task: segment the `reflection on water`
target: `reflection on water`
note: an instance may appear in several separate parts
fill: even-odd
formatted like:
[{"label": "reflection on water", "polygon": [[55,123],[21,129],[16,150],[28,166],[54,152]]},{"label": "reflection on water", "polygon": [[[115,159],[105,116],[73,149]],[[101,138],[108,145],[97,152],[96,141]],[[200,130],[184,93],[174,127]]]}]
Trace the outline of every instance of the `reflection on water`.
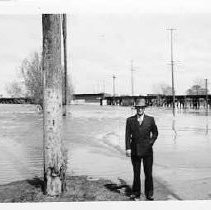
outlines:
[{"label": "reflection on water", "polygon": [[[177,112],[176,117],[172,119],[172,113],[171,109],[157,108],[146,108],[146,114],[154,116],[159,132],[159,136],[154,146],[154,174],[166,183],[171,189],[185,198],[186,194],[192,198],[194,198],[193,192],[200,191],[196,186],[206,186],[201,182],[206,182],[207,191],[196,196],[207,198],[208,188],[211,189],[211,149],[209,127],[210,122],[209,115],[205,116],[201,111],[192,112],[188,110]],[[118,177],[123,179],[123,175],[131,181],[132,177],[132,168],[129,159],[125,157],[125,126],[126,118],[136,113],[129,107],[86,105],[75,105],[68,108],[69,114],[64,120],[64,142],[69,151],[69,163],[68,174],[81,174],[93,176]],[[36,176],[42,176],[43,170],[42,146],[43,132],[42,115],[37,113],[35,106],[29,105],[0,105],[0,168],[2,168],[0,175],[0,182],[1,184],[17,180],[29,178]],[[188,189],[191,189],[189,193]]]},{"label": "reflection on water", "polygon": [[[199,131],[204,130],[205,132],[206,137],[209,133],[209,117],[207,116],[204,118],[206,119],[205,122],[205,129],[195,128],[194,127],[193,130],[197,130]],[[172,124],[173,137],[172,139],[175,144],[176,142],[177,136],[176,123],[176,119],[174,118],[173,117]],[[192,128],[183,128],[185,129],[180,129],[181,132],[182,130],[185,131],[191,130]]]},{"label": "reflection on water", "polygon": [[209,124],[208,115],[206,118],[206,124],[205,135],[208,135],[209,128]]},{"label": "reflection on water", "polygon": [[206,108],[206,135],[208,135],[209,127],[209,123],[208,118],[209,114],[208,105]]},{"label": "reflection on water", "polygon": [[205,131],[206,135],[208,135],[208,129],[209,131],[208,122],[206,125],[206,133]]},{"label": "reflection on water", "polygon": [[177,133],[175,125],[176,123],[175,119],[173,119],[172,122],[172,129],[174,133],[173,138],[174,143],[176,143]]}]

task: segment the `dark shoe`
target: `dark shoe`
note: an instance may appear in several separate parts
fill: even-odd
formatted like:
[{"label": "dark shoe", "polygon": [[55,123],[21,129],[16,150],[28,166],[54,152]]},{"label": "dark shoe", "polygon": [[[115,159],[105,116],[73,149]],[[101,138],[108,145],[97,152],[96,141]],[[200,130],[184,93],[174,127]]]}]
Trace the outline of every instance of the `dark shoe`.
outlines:
[{"label": "dark shoe", "polygon": [[136,201],[140,201],[140,195],[139,197],[137,197],[133,200]]},{"label": "dark shoe", "polygon": [[154,200],[153,196],[146,196],[146,199],[150,201],[153,201]]},{"label": "dark shoe", "polygon": [[140,195],[131,194],[130,197],[131,200],[136,200],[134,201],[140,200]]}]

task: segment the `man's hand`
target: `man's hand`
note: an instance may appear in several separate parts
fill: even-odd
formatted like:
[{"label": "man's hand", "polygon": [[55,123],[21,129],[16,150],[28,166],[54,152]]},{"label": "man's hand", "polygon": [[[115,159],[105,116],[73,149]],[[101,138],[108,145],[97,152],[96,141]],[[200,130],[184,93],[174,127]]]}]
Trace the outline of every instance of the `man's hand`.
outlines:
[{"label": "man's hand", "polygon": [[129,149],[127,150],[126,151],[126,155],[127,157],[131,157],[131,150]]},{"label": "man's hand", "polygon": [[149,142],[152,147],[154,143],[154,142],[151,138]]}]

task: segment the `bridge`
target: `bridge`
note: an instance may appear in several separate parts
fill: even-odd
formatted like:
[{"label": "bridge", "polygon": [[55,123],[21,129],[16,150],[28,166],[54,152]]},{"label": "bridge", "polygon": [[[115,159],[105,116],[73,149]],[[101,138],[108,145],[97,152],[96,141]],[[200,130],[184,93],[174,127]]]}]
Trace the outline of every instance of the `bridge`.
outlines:
[{"label": "bridge", "polygon": [[[125,96],[109,97],[105,97],[106,100],[108,105],[110,105],[131,106],[135,104],[136,100],[142,98],[146,100],[146,104],[149,106],[155,106],[172,107],[173,105],[173,99],[172,95],[158,95],[150,94],[146,96]],[[175,106],[179,108],[193,108],[197,109],[201,107],[205,107],[207,102],[210,107],[211,105],[211,95],[207,95],[209,96],[207,98],[206,95],[176,95],[175,98]]]},{"label": "bridge", "polygon": [[[94,102],[98,103],[102,105],[104,100],[106,105],[115,105],[126,106],[130,106],[134,105],[137,99],[143,98],[145,99],[148,106],[157,106],[172,107],[173,105],[173,99],[172,95],[150,94],[149,94],[145,96],[139,95],[141,96],[130,96],[126,95],[118,96],[112,96],[108,94],[100,93],[96,94],[75,94],[73,98],[75,99],[73,100],[84,100],[84,102]],[[206,107],[206,103],[208,103],[208,106],[211,107],[211,95],[176,95],[175,98],[175,106],[179,108],[193,108],[197,109],[201,107]]]},{"label": "bridge", "polygon": [[19,98],[0,98],[0,104],[33,104],[33,100],[31,98],[27,98],[21,97]]},{"label": "bridge", "polygon": [[[106,105],[133,106],[138,98],[139,99],[143,98],[146,100],[146,104],[149,106],[153,106],[172,107],[173,105],[173,100],[172,95],[171,95],[149,94],[145,96],[139,95],[141,96],[129,96],[125,95],[121,96],[112,96],[108,94],[104,93],[100,93],[96,94],[74,94],[73,97],[73,101],[81,100],[85,103],[89,103],[90,102],[94,103],[98,103],[101,105],[105,104]],[[208,105],[208,107],[211,107],[211,96],[210,94],[208,95],[176,95],[175,98],[175,106],[179,108],[191,108],[198,109],[204,107],[206,107],[206,102]],[[0,104],[33,104],[35,103],[33,99],[21,97],[22,98],[0,98]]]}]

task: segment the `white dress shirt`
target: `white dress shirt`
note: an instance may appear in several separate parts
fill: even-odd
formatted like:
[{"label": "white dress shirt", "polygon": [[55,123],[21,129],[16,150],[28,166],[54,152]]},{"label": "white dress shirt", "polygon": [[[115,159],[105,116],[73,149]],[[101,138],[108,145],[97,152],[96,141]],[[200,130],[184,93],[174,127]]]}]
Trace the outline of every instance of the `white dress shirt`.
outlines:
[{"label": "white dress shirt", "polygon": [[140,116],[137,115],[137,119],[140,125],[142,124],[144,118],[144,114]]}]

